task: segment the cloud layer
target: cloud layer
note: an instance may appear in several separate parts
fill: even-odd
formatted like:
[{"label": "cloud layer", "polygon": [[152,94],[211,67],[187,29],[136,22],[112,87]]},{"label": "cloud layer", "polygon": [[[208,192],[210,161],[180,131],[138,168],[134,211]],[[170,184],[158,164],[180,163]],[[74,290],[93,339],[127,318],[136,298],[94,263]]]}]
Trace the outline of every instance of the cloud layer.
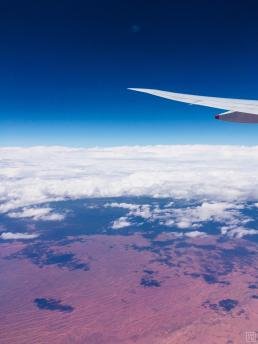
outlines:
[{"label": "cloud layer", "polygon": [[[12,211],[17,208],[30,206],[45,202],[61,200],[69,198],[74,199],[89,197],[140,196],[169,197],[187,199],[201,199],[209,201],[224,201],[228,202],[250,200],[258,200],[258,146],[253,147],[235,146],[203,146],[199,145],[179,146],[146,146],[103,148],[81,149],[57,147],[9,148],[0,148],[0,212]],[[202,213],[197,216],[204,216],[205,209],[199,209]]]}]

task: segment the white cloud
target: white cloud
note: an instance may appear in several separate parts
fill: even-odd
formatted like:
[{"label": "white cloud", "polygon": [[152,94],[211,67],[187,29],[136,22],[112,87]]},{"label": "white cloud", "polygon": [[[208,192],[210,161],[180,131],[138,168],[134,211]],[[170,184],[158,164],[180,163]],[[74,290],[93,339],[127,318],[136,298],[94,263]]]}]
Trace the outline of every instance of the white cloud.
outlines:
[{"label": "white cloud", "polygon": [[[142,196],[167,197],[186,199],[199,199],[216,202],[229,202],[251,200],[258,201],[258,146],[249,147],[237,146],[179,145],[175,146],[141,146],[127,147],[79,149],[62,147],[0,148],[0,212],[5,212],[46,202],[68,199],[77,199],[87,197]],[[205,208],[199,210],[199,218],[204,219],[209,216],[210,209]],[[147,209],[141,209],[141,215],[149,216]]]},{"label": "white cloud", "polygon": [[85,204],[85,207],[88,209],[98,209],[99,207],[99,205],[90,204],[90,205]]},{"label": "white cloud", "polygon": [[[243,227],[246,223],[253,221],[241,212],[244,208],[244,204],[237,204],[226,202],[208,202],[206,201],[196,206],[176,208],[174,207],[175,203],[172,203],[161,208],[156,205],[143,205],[128,203],[122,203],[114,202],[105,204],[105,207],[118,207],[128,210],[125,216],[120,218],[114,222],[114,228],[121,228],[130,225],[131,221],[135,221],[134,217],[139,216],[148,222],[152,222],[156,221],[161,225],[185,230],[190,228],[195,229],[202,227],[205,231],[205,223],[213,221],[223,224],[221,228],[221,234],[233,238],[241,238],[247,235],[251,235],[258,234],[258,230]],[[184,236],[192,238],[197,237],[203,237],[207,233],[196,230],[193,231],[181,233],[177,232],[176,235]]]},{"label": "white cloud", "polygon": [[39,234],[21,233],[16,232],[16,233],[9,232],[5,232],[1,234],[0,237],[3,240],[27,240],[36,238],[40,235]]},{"label": "white cloud", "polygon": [[[231,236],[240,237],[240,233],[233,232],[227,230],[241,226],[251,221],[252,219],[242,214],[241,210],[245,207],[241,204],[237,204],[226,202],[210,202],[204,201],[200,205],[188,207],[175,208],[173,202],[169,205],[165,205],[163,209],[156,205],[149,205],[145,204],[143,205],[128,203],[120,203],[116,202],[106,203],[104,207],[116,207],[128,210],[125,217],[123,217],[114,222],[115,226],[122,227],[126,226],[128,221],[135,221],[134,217],[141,217],[148,222],[153,222],[157,221],[159,224],[180,229],[196,229],[201,227],[205,227],[206,222],[214,221],[225,224],[224,225],[221,230],[221,234]],[[191,232],[185,232],[185,235],[189,237],[194,236],[201,236],[205,233],[196,230]]]},{"label": "white cloud", "polygon": [[140,217],[147,220],[148,219],[150,219],[153,215],[150,209],[150,205],[146,204],[141,205],[137,204],[126,203],[120,202],[122,203],[114,202],[110,202],[112,203],[107,203],[106,202],[105,207],[119,208],[128,209],[129,211],[127,215],[128,216],[135,216]]},{"label": "white cloud", "polygon": [[120,218],[114,221],[111,227],[113,229],[119,229],[130,226],[131,224],[129,220],[128,221],[127,217],[120,217]]},{"label": "white cloud", "polygon": [[[162,224],[166,226],[170,227],[175,225],[175,221],[173,219],[169,218],[165,219],[165,221],[160,220],[160,224]],[[177,225],[178,227],[178,222]]]},{"label": "white cloud", "polygon": [[165,208],[169,208],[175,204],[173,203],[175,202],[171,201],[169,202],[164,206]]},{"label": "white cloud", "polygon": [[118,203],[120,202],[109,202],[111,203],[107,203],[104,205],[105,207],[118,208],[128,209],[132,211],[137,210],[139,206],[138,204],[134,204],[122,202]]},{"label": "white cloud", "polygon": [[204,201],[201,205],[191,207],[181,208],[166,210],[165,216],[168,220],[164,221],[164,224],[169,226],[169,220],[172,218],[174,221],[173,225],[179,228],[188,228],[190,227],[197,228],[203,223],[207,221],[225,222],[228,224],[238,224],[241,220],[241,223],[250,221],[250,219],[242,215],[239,211],[244,207],[240,204],[236,204],[225,202],[208,202]]},{"label": "white cloud", "polygon": [[206,236],[206,233],[198,231],[191,231],[193,232],[188,232],[184,233],[185,236],[191,238],[202,237]]},{"label": "white cloud", "polygon": [[188,238],[197,238],[199,237],[204,238],[202,237],[207,237],[207,234],[204,232],[196,231],[192,231],[190,232],[172,232],[171,234],[176,237],[179,238],[187,237]]},{"label": "white cloud", "polygon": [[231,226],[222,226],[221,229],[221,233],[222,235],[226,235],[231,238],[241,238],[248,235],[256,235],[258,234],[258,230],[244,227],[242,226],[237,227]]},{"label": "white cloud", "polygon": [[[185,229],[191,227],[192,225],[193,224],[189,221],[185,221],[183,220],[178,222],[177,221],[176,226],[181,229]],[[166,222],[166,224],[168,223],[170,222]]]},{"label": "white cloud", "polygon": [[30,218],[36,221],[38,220],[51,221],[60,221],[64,219],[65,218],[64,214],[54,213],[52,209],[48,207],[41,207],[43,208],[37,207],[26,207],[22,209],[22,210],[10,212],[7,215],[11,218]]}]

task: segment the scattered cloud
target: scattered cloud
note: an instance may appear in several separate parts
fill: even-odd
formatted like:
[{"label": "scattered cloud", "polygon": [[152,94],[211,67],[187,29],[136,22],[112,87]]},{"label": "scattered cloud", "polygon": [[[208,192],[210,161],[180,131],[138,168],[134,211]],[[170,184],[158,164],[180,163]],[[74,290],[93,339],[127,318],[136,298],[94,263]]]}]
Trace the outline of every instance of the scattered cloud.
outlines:
[{"label": "scattered cloud", "polygon": [[6,215],[11,218],[28,218],[32,219],[36,221],[40,220],[47,221],[59,221],[64,220],[65,216],[64,214],[54,213],[52,208],[46,207],[42,207],[44,208],[36,207],[26,207],[22,209],[22,210],[10,212]]},{"label": "scattered cloud", "polygon": [[111,227],[113,229],[119,229],[130,226],[131,224],[127,217],[120,217],[120,218],[114,221]]},{"label": "scattered cloud", "polygon": [[206,233],[198,231],[191,231],[193,232],[188,232],[184,233],[185,236],[191,238],[202,237],[206,236]]},{"label": "scattered cloud", "polygon": [[242,227],[224,226],[221,229],[221,233],[222,235],[226,235],[231,238],[241,238],[248,235],[256,235],[258,234],[258,230],[249,228]]},{"label": "scattered cloud", "polygon": [[118,203],[120,202],[109,202],[111,203],[107,203],[104,205],[107,209],[108,207],[115,208],[120,208],[127,209],[131,211],[134,211],[138,209],[139,207],[139,205],[137,204],[128,203],[122,202]]},{"label": "scattered cloud", "polygon": [[[181,228],[179,229],[183,229],[190,228],[192,225],[192,223],[188,221],[183,220],[181,221],[180,221],[176,223],[176,227]],[[170,223],[171,220],[169,220],[165,222],[165,224],[171,226]],[[175,226],[175,223],[174,224]]]},{"label": "scattered cloud", "polygon": [[172,201],[169,202],[163,207],[168,208],[174,205],[174,202]]},{"label": "scattered cloud", "polygon": [[37,238],[40,235],[38,234],[25,233],[21,233],[15,232],[17,233],[7,232],[3,232],[2,234],[1,232],[0,238],[3,240],[24,240]]},{"label": "scattered cloud", "polygon": [[244,217],[240,211],[244,207],[240,204],[236,204],[225,202],[208,202],[204,201],[201,205],[191,207],[171,209],[170,211],[166,210],[164,218],[164,224],[170,226],[170,221],[172,217],[173,221],[173,225],[179,228],[198,228],[203,223],[209,221],[213,221],[234,224],[239,224],[240,220],[243,224],[243,221],[247,222],[251,219]]},{"label": "scattered cloud", "polygon": [[[146,204],[142,205],[130,203],[122,203],[114,202],[105,204],[105,207],[116,207],[128,210],[125,216],[120,218],[114,222],[115,226],[122,227],[127,226],[130,221],[134,221],[136,217],[141,217],[148,222],[156,222],[160,225],[164,225],[176,229],[185,230],[185,233],[177,232],[177,235],[189,237],[196,237],[205,236],[207,233],[196,230],[201,227],[205,229],[206,222],[217,222],[218,224],[222,223],[221,234],[233,238],[241,238],[247,235],[253,235],[258,234],[258,230],[243,227],[253,219],[245,215],[241,211],[246,207],[242,204],[237,204],[226,202],[209,202],[205,201],[200,204],[189,207],[185,207],[177,208],[174,202],[167,204],[162,208],[157,205],[150,205]],[[196,229],[193,231],[189,232],[188,229]]]},{"label": "scattered cloud", "polygon": [[112,203],[107,203],[106,202],[105,207],[119,208],[128,209],[129,211],[127,215],[128,216],[135,216],[140,217],[144,219],[149,219],[153,216],[151,211],[150,209],[150,205],[146,204],[141,205],[137,204],[126,203],[110,202]]}]

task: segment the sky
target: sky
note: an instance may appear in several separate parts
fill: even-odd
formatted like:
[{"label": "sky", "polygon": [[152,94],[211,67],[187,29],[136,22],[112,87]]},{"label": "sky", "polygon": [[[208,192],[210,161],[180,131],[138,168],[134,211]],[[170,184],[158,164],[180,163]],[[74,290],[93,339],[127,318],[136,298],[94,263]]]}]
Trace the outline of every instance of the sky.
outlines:
[{"label": "sky", "polygon": [[256,0],[230,1],[178,1],[78,1],[56,0],[22,1],[2,0],[0,6],[0,146],[62,145],[79,147],[129,145],[180,144],[225,144],[258,145],[258,126],[219,122],[213,119],[219,110],[186,105],[147,95],[128,91],[128,87],[151,88],[211,96],[253,99],[258,99],[258,47],[257,43],[258,29],[258,4]]}]

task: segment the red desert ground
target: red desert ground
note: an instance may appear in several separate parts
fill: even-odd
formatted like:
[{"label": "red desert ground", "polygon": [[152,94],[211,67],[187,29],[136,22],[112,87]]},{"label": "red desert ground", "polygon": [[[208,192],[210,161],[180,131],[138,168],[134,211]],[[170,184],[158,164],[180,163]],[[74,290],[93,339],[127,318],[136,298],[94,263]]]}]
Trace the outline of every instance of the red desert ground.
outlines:
[{"label": "red desert ground", "polygon": [[[194,238],[180,243],[170,234],[163,234],[151,242],[136,234],[131,236],[94,235],[89,237],[81,236],[79,242],[69,242],[64,246],[54,245],[47,249],[57,256],[68,252],[73,253],[77,261],[89,265],[89,269],[78,269],[60,268],[59,264],[48,265],[38,265],[18,254],[26,245],[22,243],[5,243],[1,245],[0,273],[1,277],[0,293],[1,297],[0,319],[1,323],[1,344],[79,343],[84,344],[117,343],[166,344],[189,343],[245,343],[245,337],[257,328],[258,318],[258,302],[256,294],[258,274],[257,246],[240,239],[225,243],[218,243],[215,238]],[[245,258],[241,258],[241,252],[245,252]]]}]

